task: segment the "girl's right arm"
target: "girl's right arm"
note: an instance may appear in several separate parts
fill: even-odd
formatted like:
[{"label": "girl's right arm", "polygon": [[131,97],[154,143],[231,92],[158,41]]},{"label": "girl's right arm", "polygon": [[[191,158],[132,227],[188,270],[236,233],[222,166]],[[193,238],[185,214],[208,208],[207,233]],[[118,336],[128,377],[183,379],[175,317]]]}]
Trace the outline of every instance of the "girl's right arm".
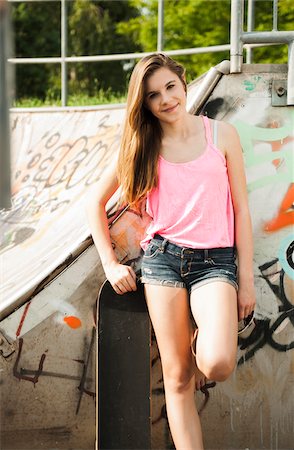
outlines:
[{"label": "girl's right arm", "polygon": [[122,294],[128,291],[133,291],[137,289],[136,284],[136,276],[134,270],[130,267],[119,263],[112,246],[109,230],[106,209],[107,202],[119,187],[116,172],[116,160],[103,175],[98,182],[91,187],[86,200],[86,211],[90,228],[94,243],[98,251],[105,274],[116,292]]}]

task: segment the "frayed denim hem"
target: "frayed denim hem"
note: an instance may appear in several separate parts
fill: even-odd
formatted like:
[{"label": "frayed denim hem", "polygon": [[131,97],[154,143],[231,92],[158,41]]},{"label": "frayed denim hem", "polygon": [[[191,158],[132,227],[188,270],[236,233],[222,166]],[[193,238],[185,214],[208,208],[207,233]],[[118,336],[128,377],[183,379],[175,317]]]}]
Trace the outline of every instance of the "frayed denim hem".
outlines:
[{"label": "frayed denim hem", "polygon": [[156,285],[172,287],[179,288],[186,288],[186,286],[184,282],[175,281],[165,280],[161,280],[150,278],[145,277],[141,277],[140,279],[141,283],[146,284]]},{"label": "frayed denim hem", "polygon": [[220,276],[214,276],[216,277],[207,278],[201,281],[197,282],[193,285],[192,285],[190,289],[190,293],[198,288],[199,288],[209,283],[220,281],[225,282],[232,285],[236,290],[238,293],[238,284],[233,280],[228,277]]}]

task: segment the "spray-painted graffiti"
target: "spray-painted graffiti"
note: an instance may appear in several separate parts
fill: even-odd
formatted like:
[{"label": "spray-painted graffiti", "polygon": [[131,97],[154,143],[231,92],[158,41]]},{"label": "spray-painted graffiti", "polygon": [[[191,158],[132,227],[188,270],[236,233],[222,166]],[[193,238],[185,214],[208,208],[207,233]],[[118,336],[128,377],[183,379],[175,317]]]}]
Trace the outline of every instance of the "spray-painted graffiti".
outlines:
[{"label": "spray-painted graffiti", "polygon": [[[270,416],[271,438],[278,440],[278,420],[284,420],[283,427],[288,430],[291,417],[290,402],[282,399],[288,392],[285,388],[291,366],[290,354],[293,344],[293,240],[290,229],[293,219],[293,178],[292,174],[293,142],[293,113],[287,108],[274,114],[267,104],[266,109],[261,104],[259,116],[268,116],[263,120],[255,120],[251,103],[246,117],[245,106],[241,117],[241,106],[237,123],[231,115],[230,120],[238,126],[244,152],[248,180],[249,198],[253,219],[255,243],[255,275],[258,306],[254,323],[239,339],[239,363],[235,376],[223,383],[218,383],[211,391],[211,398],[206,409],[210,415],[205,424],[228,416],[226,424],[237,432],[237,406],[247,414],[249,401],[256,407],[257,398],[260,424],[260,448],[269,448],[266,441],[265,418]],[[117,125],[106,122],[101,124],[101,118],[95,122],[101,125],[100,130],[104,138],[98,136],[83,123],[75,121],[75,127],[84,130],[78,136],[74,134],[74,126],[62,144],[63,131],[53,128],[34,141],[30,141],[25,130],[23,137],[23,148],[32,150],[19,153],[15,183],[14,208],[3,216],[7,232],[2,249],[11,251],[12,259],[21,258],[29,262],[27,272],[23,272],[16,278],[34,279],[42,267],[47,267],[60,256],[60,250],[53,247],[65,248],[68,242],[79,239],[81,228],[74,226],[80,219],[80,201],[86,188],[100,176],[100,172],[109,162],[118,133]],[[48,311],[33,330],[31,318],[33,301],[21,310],[12,328],[11,335],[18,338],[18,352],[13,356],[15,364],[13,381],[22,380],[15,385],[28,386],[38,383],[36,390],[41,388],[42,381],[47,377],[71,380],[76,387],[75,398],[70,389],[66,391],[75,399],[74,410],[79,411],[82,392],[94,397],[93,380],[88,373],[93,337],[89,323],[93,318],[91,308],[95,300],[91,300],[89,292],[97,291],[97,278],[92,278],[80,295],[77,309],[67,309],[64,314],[62,308],[70,297],[69,304],[84,279],[70,272],[71,258],[63,266],[71,284],[77,283],[67,297],[51,296],[44,304],[53,308],[56,314],[50,319]],[[153,338],[152,347],[152,434],[159,433],[157,448],[171,448],[172,444],[167,424],[162,375],[157,348]],[[135,218],[131,227],[125,215],[112,229],[115,248],[121,260],[130,259],[132,263],[137,263],[138,235],[143,231],[136,215],[132,213],[127,216]],[[59,343],[70,334],[70,338],[63,344],[75,349],[78,341],[85,340],[84,350],[69,356],[63,352],[59,355],[54,354],[52,342]],[[49,364],[50,359],[58,361],[59,357],[71,362],[80,369],[76,375],[73,367],[63,373],[55,367],[51,370]],[[35,261],[28,257],[28,248],[32,252],[51,240],[53,234],[59,238],[46,247],[46,255],[38,256]],[[243,84],[243,92],[251,94],[261,83],[257,77],[250,83]],[[85,299],[88,311],[83,315],[80,308]],[[15,411],[16,393],[8,408]],[[9,282],[12,289],[15,277],[12,270]],[[270,413],[264,410],[267,399],[270,403]],[[90,272],[83,259],[83,268],[78,271]],[[204,398],[202,392],[198,394],[200,408]],[[52,339],[54,335],[48,324],[52,325],[58,339]],[[9,392],[16,388],[12,382],[9,386]],[[61,291],[56,278],[56,293]],[[107,141],[108,151],[100,144]],[[31,333],[21,341],[22,337],[26,331]],[[36,341],[40,347],[34,355]],[[41,141],[46,151],[38,148]],[[16,131],[21,121],[14,123]],[[239,107],[238,98],[233,106]],[[29,383],[22,383],[27,376]],[[75,342],[71,340],[73,335],[77,337]],[[255,395],[245,396],[252,391]],[[67,212],[68,220],[63,222]],[[92,170],[96,163],[96,173]],[[30,363],[34,369],[28,369]],[[245,430],[242,423],[240,429]]]},{"label": "spray-painted graffiti", "polygon": [[247,186],[249,192],[265,186],[269,184],[271,185],[283,182],[293,183],[294,179],[293,168],[294,153],[293,148],[294,137],[292,136],[294,119],[294,113],[289,111],[288,119],[284,124],[279,126],[276,119],[267,123],[265,128],[250,125],[239,120],[234,123],[239,133],[244,151],[245,162],[249,178]]},{"label": "spray-painted graffiti", "polygon": [[[121,125],[124,114],[124,109],[110,110],[72,111],[65,113],[20,113],[13,122],[12,141],[13,156],[12,201],[11,209],[0,212],[0,226],[1,232],[0,255],[5,261],[6,271],[2,286],[2,295],[6,298],[18,297],[18,292],[28,289],[26,286],[37,288],[49,275],[50,267],[59,267],[86,238],[88,231],[87,221],[85,213],[85,196],[89,187],[95,183],[110,164],[118,151]],[[67,318],[67,325],[77,326],[79,322]]]},{"label": "spray-painted graffiti", "polygon": [[[257,304],[254,322],[238,338],[238,356],[235,374],[224,383],[218,383],[212,391],[213,400],[208,403],[209,415],[205,417],[209,422],[213,416],[216,398],[222,402],[227,398],[230,404],[228,409],[220,413],[229,417],[232,432],[236,431],[237,411],[248,410],[243,406],[250,392],[254,392],[254,397],[250,397],[253,404],[258,397],[260,426],[260,445],[267,445],[265,439],[269,438],[271,448],[278,448],[278,437],[279,423],[287,431],[292,402],[285,399],[282,405],[280,399],[290,375],[291,358],[288,354],[294,347],[293,333],[294,319],[294,264],[293,260],[294,238],[293,230],[294,216],[293,164],[294,154],[294,109],[274,110],[264,106],[256,94],[257,101],[260,106],[257,110],[255,119],[251,103],[246,106],[246,101],[237,97],[226,101],[226,97],[214,97],[203,110],[211,117],[221,117],[230,111],[230,120],[238,129],[244,153],[249,199],[253,223],[255,247],[254,266]],[[162,377],[158,353],[154,352],[152,362],[153,390],[153,426],[154,440],[164,442],[165,448],[173,448],[167,422]],[[256,90],[269,89],[264,77],[257,75],[243,83],[243,89],[251,94]],[[265,436],[264,425],[265,404],[268,398],[270,403],[270,409],[268,413],[270,420],[269,436]],[[268,98],[263,102],[268,105]],[[245,109],[240,113],[240,107]]]},{"label": "spray-painted graffiti", "polygon": [[[294,307],[292,302],[294,299],[288,298],[287,285],[289,281],[284,271],[279,264],[279,259],[274,260],[261,266],[260,265],[261,276],[268,284],[280,302],[279,309],[281,312],[276,319],[255,320],[255,325],[250,335],[245,338],[239,337],[239,344],[241,349],[246,351],[239,360],[237,364],[241,364],[253,357],[256,352],[266,344],[278,351],[286,351],[294,348],[294,340],[292,340],[293,333],[289,333],[290,342],[278,342],[279,330],[284,330],[286,326],[294,326]],[[293,253],[293,243],[292,245],[292,255]]]},{"label": "spray-painted graffiti", "polygon": [[87,376],[87,373],[90,361],[93,354],[93,349],[96,332],[96,327],[92,328],[91,338],[87,354],[85,359],[73,359],[72,361],[83,365],[83,369],[81,377],[74,376],[69,374],[64,374],[56,372],[52,372],[44,371],[44,365],[48,350],[41,354],[37,370],[29,370],[22,367],[19,368],[21,357],[23,351],[24,341],[22,337],[18,341],[18,351],[13,368],[13,375],[19,380],[29,381],[33,383],[34,387],[41,377],[55,377],[80,381],[78,387],[80,393],[78,399],[76,414],[80,411],[79,410],[83,394],[89,395],[95,399],[96,395],[97,394],[86,387],[87,383],[93,382],[93,380]]},{"label": "spray-painted graffiti", "polygon": [[[1,220],[4,231],[4,239],[2,243],[2,249],[17,245],[32,236],[44,214],[50,214],[58,212],[58,215],[66,213],[66,207],[72,207],[73,193],[67,192],[75,188],[75,201],[87,187],[97,181],[117,150],[120,125],[108,125],[109,115],[105,114],[96,125],[96,134],[92,136],[83,135],[72,141],[66,138],[61,131],[45,133],[34,148],[28,150],[18,166],[12,182],[12,210],[3,212]],[[11,225],[21,223],[21,227],[14,229]]]},{"label": "spray-painted graffiti", "polygon": [[[294,223],[294,211],[293,168],[294,146],[293,128],[294,116],[293,111],[288,111],[287,116],[278,118],[277,114],[264,120],[266,127],[258,127],[239,121],[235,123],[240,135],[243,148],[248,180],[248,186],[255,232],[257,236],[256,249],[256,258],[259,262],[257,266],[259,272],[256,276],[256,286],[262,288],[266,282],[275,300],[275,312],[267,318],[264,310],[260,315],[264,316],[255,319],[255,326],[251,334],[245,338],[239,337],[240,348],[246,351],[239,360],[239,364],[249,359],[264,345],[268,344],[278,351],[286,351],[293,348],[294,342],[277,342],[279,332],[294,325],[293,292],[293,227],[290,236],[288,230]],[[262,197],[270,192],[274,194],[270,199]],[[265,246],[266,241],[272,242],[267,250]],[[266,205],[260,208],[262,202]],[[276,192],[271,191],[274,186]]]}]

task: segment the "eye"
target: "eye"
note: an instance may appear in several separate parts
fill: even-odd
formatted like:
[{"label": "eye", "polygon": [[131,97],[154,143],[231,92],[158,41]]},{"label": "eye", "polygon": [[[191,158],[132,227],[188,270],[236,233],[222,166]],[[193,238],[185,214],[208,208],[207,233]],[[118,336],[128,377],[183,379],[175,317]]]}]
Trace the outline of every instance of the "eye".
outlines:
[{"label": "eye", "polygon": [[174,87],[175,85],[176,84],[171,84],[169,85],[168,85],[167,89],[170,89]]},{"label": "eye", "polygon": [[157,93],[152,93],[147,97],[150,99],[152,99],[156,97],[157,95]]}]

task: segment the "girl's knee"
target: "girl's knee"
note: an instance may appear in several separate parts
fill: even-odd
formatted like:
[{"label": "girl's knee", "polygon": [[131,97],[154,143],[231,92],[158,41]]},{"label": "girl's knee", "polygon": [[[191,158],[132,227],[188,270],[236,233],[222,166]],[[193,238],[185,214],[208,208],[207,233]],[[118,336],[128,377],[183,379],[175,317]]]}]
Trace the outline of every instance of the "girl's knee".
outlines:
[{"label": "girl's knee", "polygon": [[209,380],[218,381],[225,381],[232,373],[235,367],[236,360],[231,358],[223,356],[225,357],[217,358],[200,360],[198,363],[198,367],[205,375]]},{"label": "girl's knee", "polygon": [[194,374],[194,369],[192,364],[184,368],[185,367],[175,367],[167,369],[163,368],[164,384],[165,390],[174,393],[181,393],[190,388],[191,380]]}]

